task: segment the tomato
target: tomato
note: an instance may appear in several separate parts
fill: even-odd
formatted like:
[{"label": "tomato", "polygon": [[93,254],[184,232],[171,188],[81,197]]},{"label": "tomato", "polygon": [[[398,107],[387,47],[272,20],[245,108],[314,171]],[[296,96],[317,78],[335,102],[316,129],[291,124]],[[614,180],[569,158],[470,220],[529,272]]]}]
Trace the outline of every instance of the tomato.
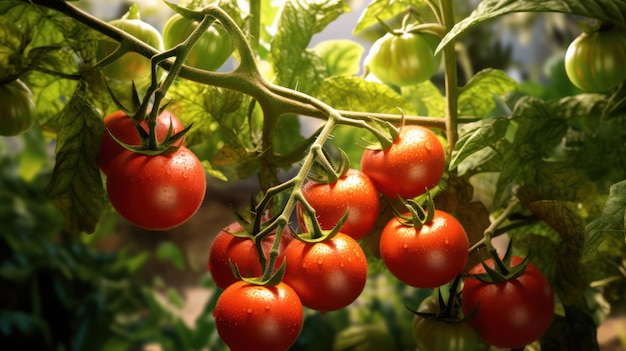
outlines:
[{"label": "tomato", "polygon": [[285,255],[287,262],[286,269],[283,281],[294,289],[298,294],[304,306],[324,312],[340,309],[350,304],[359,296],[363,289],[367,278],[367,262],[365,254],[357,242],[351,237],[342,233],[338,233],[329,239],[315,243],[308,243],[298,240],[292,240],[285,250]]},{"label": "tomato", "polygon": [[282,282],[275,286],[262,286],[249,284],[241,280],[227,287],[218,298],[213,314],[219,336],[229,347],[231,351],[246,351],[250,350],[265,351],[280,351],[287,350],[296,340],[302,328],[303,322],[303,310],[301,302],[295,291],[286,284]]},{"label": "tomato", "polygon": [[[102,69],[106,76],[112,79],[121,81],[140,80],[149,80],[151,72],[151,60],[135,52],[128,52]],[[160,33],[156,28],[140,19],[139,12],[136,4],[133,4],[125,15],[120,19],[113,20],[108,23],[124,31],[156,49],[162,52],[163,48],[163,41]],[[97,59],[100,60],[107,56],[117,49],[120,43],[110,40],[102,40],[98,42]]]},{"label": "tomato", "polygon": [[[233,222],[217,234],[212,243],[209,254],[208,268],[215,283],[219,288],[224,289],[238,280],[233,274],[231,268],[231,264],[236,265],[243,277],[257,277],[262,275],[262,271],[257,250],[253,240],[250,238],[238,237],[230,233],[238,233],[244,229],[239,222]],[[279,250],[279,254],[276,261],[275,268],[279,268],[284,259],[284,250],[287,245],[291,235],[288,229],[285,229],[282,235]],[[274,235],[270,235],[262,240],[262,245],[267,258],[275,237]]]},{"label": "tomato", "polygon": [[[103,133],[98,164],[103,173],[107,174],[113,160],[126,149],[114,140],[111,136],[112,134],[119,140],[129,145],[141,145],[141,140],[138,132],[131,118],[124,112],[119,110],[107,115],[104,119],[105,131]],[[168,132],[171,124],[172,130],[172,135],[183,130],[184,127],[177,117],[165,109],[157,118],[157,122],[155,130],[157,136],[157,140],[160,142],[164,140]],[[146,132],[149,130],[147,120],[142,120],[140,124]]]},{"label": "tomato", "polygon": [[[186,59],[186,64],[201,69],[212,71],[216,70],[224,64],[226,60],[230,57],[234,50],[228,33],[218,24],[212,24],[205,32],[192,48]],[[170,49],[187,39],[199,23],[184,17],[179,14],[176,14],[168,19],[163,28],[163,39],[165,49]]]},{"label": "tomato", "polygon": [[421,288],[434,288],[442,285],[450,281],[463,270],[468,259],[469,241],[463,227],[452,215],[440,210],[435,210],[432,220],[418,228],[411,225],[406,225],[396,218],[392,218],[383,229],[380,240],[380,256],[390,272],[401,281],[410,286]]},{"label": "tomato", "polygon": [[[331,230],[348,210],[348,218],[341,228],[341,232],[351,236],[357,240],[365,236],[374,226],[378,217],[379,205],[378,191],[367,175],[355,169],[350,169],[334,183],[328,184],[311,181],[306,182],[302,189],[303,196],[315,210],[318,221],[322,229]],[[304,208],[298,203],[297,215],[301,227],[306,230],[304,220]]]},{"label": "tomato", "polygon": [[603,30],[588,34],[583,33],[571,42],[567,49],[565,59],[565,67],[567,75],[574,85],[583,90],[591,92],[604,92],[612,89],[626,78],[626,43],[626,29],[615,27],[607,30]]},{"label": "tomato", "polygon": [[[529,263],[524,272],[519,276],[503,283],[487,283],[471,277],[466,278],[462,292],[462,307],[464,315],[469,315],[476,310],[469,322],[478,331],[480,336],[485,342],[500,348],[519,348],[529,344],[540,338],[548,328],[553,318],[554,308],[554,292],[547,279],[533,264]],[[485,273],[484,267],[479,263],[468,272],[472,274],[480,274]],[[514,255],[510,260],[513,268],[524,260]],[[494,268],[493,258],[484,261],[489,267]]]},{"label": "tomato", "polygon": [[[413,321],[413,331],[419,350],[424,351],[475,351],[479,349],[480,339],[476,330],[468,322],[449,322],[441,320],[434,320],[419,315],[415,315]],[[425,298],[418,308],[418,312],[432,314],[440,312],[440,308],[438,299],[435,295]]]},{"label": "tomato", "polygon": [[29,129],[34,123],[36,118],[35,111],[35,105],[33,95],[28,86],[18,79],[5,84],[0,85],[0,135],[7,136],[14,136],[22,133]]},{"label": "tomato", "polygon": [[444,172],[446,164],[446,157],[445,150],[435,134],[428,129],[420,126],[412,126],[406,125],[401,130],[399,136],[387,150],[378,150],[366,149],[362,155],[361,164],[361,169],[372,181],[380,193],[387,197],[395,199],[399,196],[406,198],[412,198],[424,194],[426,188],[432,188],[438,183]]},{"label": "tomato", "polygon": [[180,225],[196,213],[203,201],[206,189],[206,179],[203,167],[197,157],[186,147],[182,146],[173,153],[152,156],[148,156],[126,150],[121,153],[112,163],[106,181],[107,192],[111,203],[120,215],[135,225],[150,230],[166,230]]},{"label": "tomato", "polygon": [[441,62],[441,54],[434,55],[434,52],[439,42],[439,38],[434,35],[426,33],[417,33],[405,32],[400,34],[394,33],[387,33],[373,44],[365,60],[365,64],[374,75],[383,82],[399,86],[403,86],[415,84],[423,82],[431,78],[437,71]]}]

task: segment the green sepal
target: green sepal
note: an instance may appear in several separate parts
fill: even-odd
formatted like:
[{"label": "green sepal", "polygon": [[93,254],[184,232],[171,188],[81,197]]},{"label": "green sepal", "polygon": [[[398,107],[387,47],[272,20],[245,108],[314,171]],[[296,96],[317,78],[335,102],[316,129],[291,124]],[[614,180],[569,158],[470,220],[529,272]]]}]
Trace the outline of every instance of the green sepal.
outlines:
[{"label": "green sepal", "polygon": [[318,221],[312,219],[308,212],[305,211],[304,215],[304,219],[306,228],[313,228],[314,230],[310,232],[299,234],[294,234],[295,239],[307,243],[318,243],[327,240],[329,240],[337,234],[339,233],[341,228],[347,219],[348,217],[349,209],[347,209],[336,225],[330,230],[322,230],[320,226]]},{"label": "green sepal", "polygon": [[529,262],[530,252],[524,259],[524,260],[514,267],[510,267],[510,244],[507,252],[502,260],[495,251],[495,250],[491,252],[491,257],[494,262],[494,268],[489,267],[483,260],[481,263],[487,273],[469,275],[471,277],[486,283],[501,284],[517,278],[523,274]]},{"label": "green sepal", "polygon": [[314,162],[306,177],[312,181],[323,184],[332,184],[345,175],[350,168],[350,160],[347,154],[340,148],[335,147],[336,151],[331,154],[331,151],[324,147],[317,154]]},{"label": "green sepal", "polygon": [[[362,139],[364,149],[377,150],[386,150],[390,148],[394,142],[398,139],[400,131],[390,122],[372,117],[367,119],[366,124],[367,129],[376,137],[376,141],[373,141]],[[402,113],[403,117],[404,113]]]},{"label": "green sepal", "polygon": [[404,206],[409,211],[410,215],[409,217],[392,207],[395,215],[402,224],[406,226],[412,226],[419,229],[422,226],[431,222],[434,217],[435,211],[434,201],[433,200],[428,189],[426,189],[426,209],[416,201],[413,199],[404,199],[399,196],[399,199]]},{"label": "green sepal", "polygon": [[272,273],[268,279],[264,279],[261,277],[242,277],[237,266],[231,263],[230,264],[233,274],[236,278],[245,282],[249,284],[263,286],[275,286],[279,284],[282,280],[284,276],[286,268],[286,261],[284,258],[283,261],[278,269]]}]

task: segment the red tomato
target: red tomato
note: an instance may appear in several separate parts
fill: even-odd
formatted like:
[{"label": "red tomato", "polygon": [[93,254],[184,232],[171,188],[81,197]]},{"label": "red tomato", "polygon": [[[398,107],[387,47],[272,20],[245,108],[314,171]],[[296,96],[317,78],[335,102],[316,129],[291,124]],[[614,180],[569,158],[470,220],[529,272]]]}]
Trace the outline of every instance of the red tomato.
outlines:
[{"label": "red tomato", "polygon": [[[219,288],[224,289],[239,280],[233,274],[231,268],[231,263],[237,266],[243,277],[257,277],[262,275],[262,271],[257,250],[253,240],[249,238],[238,237],[231,234],[242,231],[242,226],[237,222],[233,222],[217,234],[211,246],[209,254],[208,268],[214,281]],[[276,262],[275,267],[279,268],[284,259],[284,250],[291,235],[288,229],[285,229],[281,237],[279,252]],[[272,246],[275,236],[271,235],[262,240],[262,244],[266,257],[269,257],[269,252]]]},{"label": "red tomato", "polygon": [[296,340],[302,328],[303,322],[303,309],[299,298],[295,291],[286,284],[282,282],[275,286],[260,286],[238,281],[222,292],[213,311],[218,333],[222,339],[229,347],[231,351],[280,351],[287,350]]},{"label": "red tomato", "polygon": [[176,151],[169,154],[153,156],[148,156],[126,150],[115,159],[110,168],[106,183],[108,195],[111,203],[118,213],[130,222],[140,227],[150,230],[166,230],[178,226],[190,218],[199,208],[203,201],[206,189],[206,179],[203,167],[197,157],[186,147],[182,146]]},{"label": "red tomato", "polygon": [[[334,183],[327,184],[309,181],[302,187],[303,196],[316,211],[318,221],[323,230],[329,230],[334,227],[348,209],[348,218],[341,228],[341,232],[351,236],[357,240],[362,238],[372,229],[376,222],[379,210],[379,202],[378,193],[373,183],[364,173],[354,169],[351,169]],[[297,214],[300,225],[305,231],[311,228],[306,228],[303,217],[304,210],[299,202]]]},{"label": "red tomato", "polygon": [[316,243],[306,243],[299,240],[292,240],[285,252],[287,264],[283,281],[294,289],[298,294],[304,306],[324,312],[340,309],[350,304],[359,296],[363,289],[367,278],[367,263],[366,256],[357,242],[351,237],[342,233],[338,233],[330,239]]},{"label": "red tomato", "polygon": [[[99,159],[98,164],[99,168],[106,174],[114,159],[126,149],[119,144],[111,137],[110,132],[119,140],[130,145],[141,145],[141,140],[133,122],[127,114],[120,110],[107,115],[104,119],[105,129],[103,134]],[[184,127],[177,117],[165,110],[157,118],[156,131],[157,141],[163,141],[167,135],[171,122],[172,130],[172,134],[182,131]],[[148,131],[148,124],[146,120],[139,122],[144,130]]]},{"label": "red tomato", "polygon": [[[547,279],[533,264],[529,263],[523,273],[518,277],[500,284],[488,283],[469,277],[465,280],[462,295],[462,309],[464,314],[468,315],[477,309],[474,315],[468,322],[477,329],[483,341],[500,348],[520,348],[531,343],[540,338],[548,328],[553,318],[554,308],[554,292]],[[481,274],[486,272],[483,266],[479,263],[468,272],[472,274]],[[521,263],[523,259],[514,255],[511,259],[511,266],[515,266]],[[494,268],[494,263],[492,259],[484,261],[489,267]]]},{"label": "red tomato", "polygon": [[469,242],[463,226],[451,215],[443,211],[435,210],[433,219],[429,222],[418,228],[401,223],[398,219],[392,218],[383,229],[380,240],[380,251],[381,257],[390,272],[401,281],[413,287],[426,288],[434,288],[442,285],[450,281],[463,270],[468,259]]},{"label": "red tomato", "polygon": [[368,175],[380,193],[387,197],[396,199],[399,195],[404,198],[412,198],[424,194],[426,188],[432,188],[438,183],[444,173],[446,161],[445,150],[435,134],[428,129],[420,126],[407,125],[403,127],[397,140],[387,150],[376,150],[366,149],[362,155],[361,164],[362,171]]}]

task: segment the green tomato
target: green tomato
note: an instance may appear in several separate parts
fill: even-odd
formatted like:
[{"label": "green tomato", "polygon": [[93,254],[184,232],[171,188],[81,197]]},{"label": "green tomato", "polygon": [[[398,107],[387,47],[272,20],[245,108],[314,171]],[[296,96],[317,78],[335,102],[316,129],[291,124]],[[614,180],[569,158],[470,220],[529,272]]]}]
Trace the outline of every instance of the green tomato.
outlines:
[{"label": "green tomato", "polygon": [[[150,79],[151,69],[150,59],[143,56],[135,52],[127,52],[115,61],[103,68],[105,75],[112,79],[122,81],[144,81]],[[136,4],[133,4],[125,15],[120,19],[116,19],[108,23],[124,31],[156,49],[162,52],[163,48],[163,41],[161,35],[157,29],[140,19],[138,10]],[[110,40],[103,40],[98,43],[97,58],[100,60],[112,53],[119,45],[118,43]]]},{"label": "green tomato", "polygon": [[[481,346],[481,342],[477,331],[466,322],[449,322],[431,319],[416,315],[414,316],[413,323],[414,336],[420,351],[472,351],[479,350]],[[434,295],[426,298],[419,306],[418,312],[429,313],[435,313],[439,312],[439,305],[437,297]]]},{"label": "green tomato", "polygon": [[[233,51],[233,47],[229,36],[223,28],[217,24],[213,24],[204,33],[188,54],[186,60],[186,64],[200,69],[212,71],[216,70],[223,65],[226,60],[230,57]],[[163,28],[163,37],[164,45],[166,50],[171,49],[189,37],[199,23],[184,17],[179,14],[175,14],[166,22]]]},{"label": "green tomato", "polygon": [[567,75],[573,84],[583,90],[590,92],[604,92],[612,89],[626,78],[626,32],[624,28],[613,27],[613,28],[592,33],[583,33],[571,42],[567,49],[565,59],[565,67]]},{"label": "green tomato", "polygon": [[400,34],[388,33],[376,41],[371,48],[368,55],[365,60],[365,64],[374,75],[384,83],[393,84],[399,86],[411,85],[423,82],[431,78],[437,71],[441,62],[441,54],[434,55],[434,52],[439,42],[439,38],[434,35],[426,33],[419,33],[405,32]]},{"label": "green tomato", "polygon": [[14,136],[22,133],[29,129],[34,123],[36,118],[35,111],[35,105],[33,95],[30,89],[23,82],[18,79],[0,86],[0,135],[7,136]]}]

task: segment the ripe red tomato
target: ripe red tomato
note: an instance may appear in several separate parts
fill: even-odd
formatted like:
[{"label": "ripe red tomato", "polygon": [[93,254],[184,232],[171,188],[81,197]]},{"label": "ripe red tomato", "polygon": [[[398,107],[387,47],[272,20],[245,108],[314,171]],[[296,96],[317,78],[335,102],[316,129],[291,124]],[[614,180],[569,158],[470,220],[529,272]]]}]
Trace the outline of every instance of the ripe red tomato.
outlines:
[{"label": "ripe red tomato", "polygon": [[446,162],[445,150],[435,134],[428,129],[420,126],[403,126],[398,139],[387,150],[376,150],[366,149],[362,155],[361,164],[362,171],[367,174],[377,188],[384,196],[395,199],[399,196],[406,198],[412,198],[425,193],[425,189],[435,187],[444,173]]},{"label": "ripe red tomato", "polygon": [[381,257],[390,272],[401,281],[413,287],[426,288],[434,288],[442,285],[450,281],[463,270],[468,259],[469,242],[463,226],[451,215],[443,211],[435,210],[435,214],[431,221],[418,228],[401,223],[398,219],[392,218],[383,229],[380,240],[380,251]]},{"label": "ripe red tomato", "polygon": [[[372,229],[376,222],[379,210],[379,203],[378,192],[369,178],[362,172],[355,169],[349,169],[347,173],[331,184],[320,183],[313,181],[306,182],[302,189],[303,196],[316,211],[316,215],[322,229],[329,230],[334,227],[348,209],[348,218],[339,231],[357,240],[362,238]],[[297,215],[301,227],[305,230],[311,230],[305,226],[303,215],[305,209],[298,203]]]},{"label": "ripe red tomato", "polygon": [[317,243],[306,243],[299,240],[292,240],[286,249],[285,254],[287,262],[286,269],[283,281],[294,289],[298,294],[304,306],[324,312],[340,309],[350,304],[359,296],[363,289],[367,278],[367,259],[359,244],[351,237],[342,233],[338,233],[331,238]]},{"label": "ripe red tomato", "polygon": [[167,154],[152,156],[148,156],[126,150],[115,159],[110,168],[106,183],[108,195],[111,203],[118,213],[130,222],[140,227],[150,230],[166,230],[180,225],[196,213],[203,201],[206,189],[206,178],[202,164],[192,152],[182,145],[177,151]]},{"label": "ripe red tomato", "polygon": [[[243,277],[257,277],[262,275],[262,271],[257,250],[253,240],[249,238],[238,237],[231,234],[244,230],[239,222],[233,222],[217,234],[212,243],[209,254],[208,268],[215,283],[219,288],[224,289],[239,280],[233,274],[231,268],[231,263],[237,266],[240,272]],[[279,268],[284,259],[284,251],[290,239],[290,233],[288,229],[285,229],[282,235],[279,250],[279,254],[276,261],[275,268]],[[262,244],[266,257],[268,257],[275,236],[271,235],[263,239]]]},{"label": "ripe red tomato", "polygon": [[[141,140],[133,122],[127,114],[119,110],[108,115],[104,118],[105,130],[103,134],[98,164],[103,173],[107,174],[113,160],[121,153],[126,150],[111,137],[110,132],[119,140],[130,145],[141,145]],[[172,130],[172,134],[182,131],[184,127],[177,117],[165,109],[157,118],[156,130],[157,140],[160,142],[164,140],[167,134],[171,123]],[[146,119],[139,123],[145,131],[148,131],[148,124]]]},{"label": "ripe red tomato", "polygon": [[[543,333],[547,330],[553,318],[554,308],[554,292],[547,279],[533,264],[529,263],[524,272],[516,278],[499,284],[483,282],[470,276],[465,280],[462,295],[462,310],[466,316],[476,310],[469,322],[477,330],[484,341],[499,348],[518,348],[529,344],[540,338]],[[479,263],[468,272],[472,274],[482,274],[486,272],[483,266]],[[521,263],[523,259],[514,255],[511,259],[511,266],[515,266]],[[494,268],[493,258],[484,261],[489,267]]]},{"label": "ripe red tomato", "polygon": [[213,311],[217,331],[221,338],[229,347],[231,351],[280,351],[287,350],[296,340],[302,328],[303,322],[303,309],[299,298],[295,291],[286,284],[282,282],[275,286],[260,286],[238,281],[222,292]]}]

